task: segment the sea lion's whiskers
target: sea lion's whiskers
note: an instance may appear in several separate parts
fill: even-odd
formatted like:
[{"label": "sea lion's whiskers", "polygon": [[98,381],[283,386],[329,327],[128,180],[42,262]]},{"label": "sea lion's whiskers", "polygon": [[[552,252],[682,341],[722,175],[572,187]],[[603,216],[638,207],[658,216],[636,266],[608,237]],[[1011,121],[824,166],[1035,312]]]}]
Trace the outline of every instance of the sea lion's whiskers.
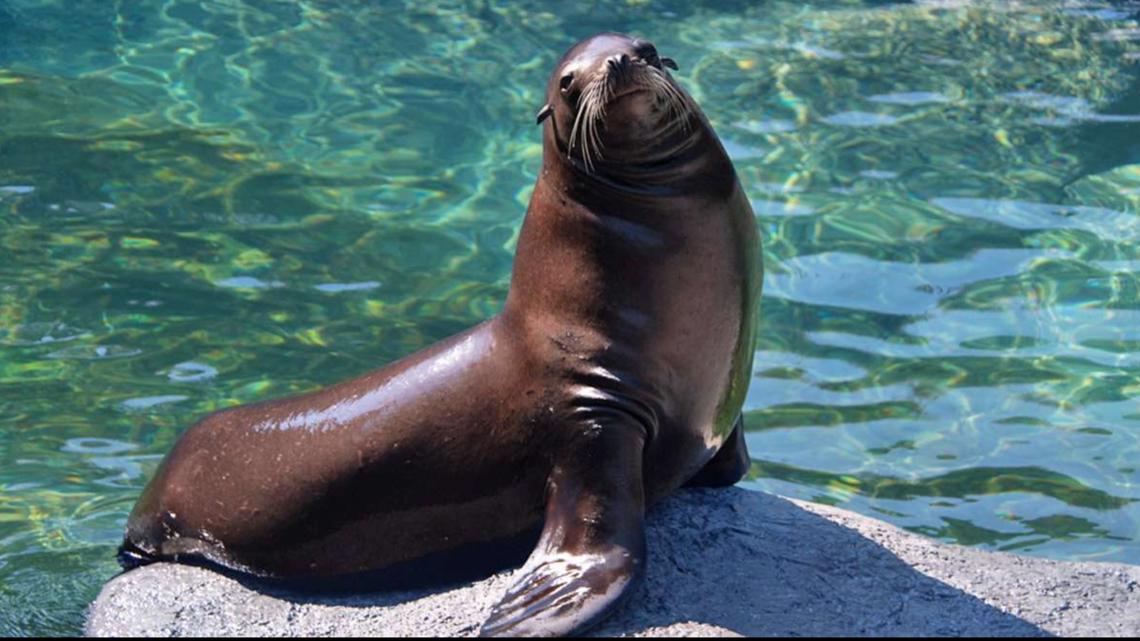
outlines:
[{"label": "sea lion's whiskers", "polygon": [[653,80],[664,94],[674,115],[677,120],[681,120],[683,126],[687,131],[689,128],[689,118],[692,114],[692,106],[679,89],[668,80],[663,73],[655,71],[651,76]]},{"label": "sea lion's whiskers", "polygon": [[595,102],[596,106],[595,111],[594,118],[591,123],[591,130],[595,143],[596,152],[598,159],[602,158],[603,143],[598,128],[599,124],[604,125],[606,113],[606,108],[613,93],[613,87],[608,83],[602,83],[600,91],[601,94]]},{"label": "sea lion's whiskers", "polygon": [[602,143],[596,125],[605,116],[605,106],[610,90],[607,80],[604,76],[589,83],[582,91],[570,136],[567,152],[568,158],[576,146],[581,148],[582,160],[588,172],[593,172],[595,158],[600,158]]},{"label": "sea lion's whiskers", "polygon": [[679,123],[686,131],[690,128],[689,118],[692,112],[690,106],[679,90],[670,83],[661,72],[654,69],[648,76],[651,87],[656,95],[663,99],[672,119],[667,123],[666,128],[671,128]]},{"label": "sea lion's whiskers", "polygon": [[[586,85],[581,91],[568,143],[567,157],[572,157],[575,148],[579,151],[582,163],[587,172],[593,173],[598,160],[602,159],[604,146],[600,128],[605,126],[605,118],[608,104],[618,89],[618,78],[611,73],[600,75]],[[665,109],[668,120],[662,127],[668,131],[679,126],[685,131],[690,130],[693,108],[683,92],[673,84],[661,70],[650,67],[637,83],[643,88],[652,92]]]},{"label": "sea lion's whiskers", "polygon": [[597,116],[599,84],[597,83],[592,84],[584,106],[585,119],[584,126],[585,132],[583,148],[584,156],[584,160],[588,170],[593,171],[593,158],[596,152],[598,145],[598,141],[596,137],[595,120]]},{"label": "sea lion's whiskers", "polygon": [[602,158],[602,143],[600,135],[598,131],[598,123],[603,123],[605,118],[606,108],[612,89],[608,83],[601,83],[598,93],[603,94],[592,101],[590,118],[587,121],[587,127],[588,133],[593,143],[595,153],[598,159]]},{"label": "sea lion's whiskers", "polygon": [[584,110],[580,104],[573,123],[567,149],[567,157],[570,157],[572,151],[577,144],[579,144],[580,128],[582,122],[582,118]]},{"label": "sea lion's whiskers", "polygon": [[593,168],[591,146],[593,142],[591,132],[591,124],[593,120],[594,103],[593,98],[593,85],[589,90],[583,94],[581,109],[582,123],[581,146],[582,158],[587,171],[593,173]]}]

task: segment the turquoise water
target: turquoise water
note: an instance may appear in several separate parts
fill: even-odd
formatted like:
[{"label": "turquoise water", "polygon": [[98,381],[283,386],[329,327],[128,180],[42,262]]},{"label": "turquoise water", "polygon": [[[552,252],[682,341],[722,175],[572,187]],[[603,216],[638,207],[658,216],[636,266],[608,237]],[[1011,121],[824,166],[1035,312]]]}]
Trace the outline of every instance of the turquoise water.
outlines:
[{"label": "turquoise water", "polygon": [[533,121],[552,62],[576,39],[607,29],[644,34],[682,65],[677,76],[700,103],[733,156],[765,241],[766,279],[756,365],[745,416],[754,464],[747,487],[854,509],[947,541],[1056,558],[1140,562],[1140,23],[1134,7],[1093,2],[891,4],[882,2],[724,2],[488,3],[34,0],[0,0],[0,634],[77,634],[86,604],[118,569],[112,558],[126,515],[161,456],[195,417],[222,407],[310,390],[369,370],[493,315],[505,299],[514,243],[542,152]]}]

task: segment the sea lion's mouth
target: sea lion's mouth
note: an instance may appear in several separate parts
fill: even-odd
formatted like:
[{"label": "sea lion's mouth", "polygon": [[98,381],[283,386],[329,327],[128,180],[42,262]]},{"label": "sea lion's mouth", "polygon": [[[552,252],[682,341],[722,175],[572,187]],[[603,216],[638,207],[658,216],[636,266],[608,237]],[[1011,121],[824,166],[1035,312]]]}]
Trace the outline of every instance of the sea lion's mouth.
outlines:
[{"label": "sea lion's mouth", "polygon": [[608,101],[612,103],[621,99],[639,93],[654,93],[650,87],[642,85],[637,86],[632,86],[617,92]]}]

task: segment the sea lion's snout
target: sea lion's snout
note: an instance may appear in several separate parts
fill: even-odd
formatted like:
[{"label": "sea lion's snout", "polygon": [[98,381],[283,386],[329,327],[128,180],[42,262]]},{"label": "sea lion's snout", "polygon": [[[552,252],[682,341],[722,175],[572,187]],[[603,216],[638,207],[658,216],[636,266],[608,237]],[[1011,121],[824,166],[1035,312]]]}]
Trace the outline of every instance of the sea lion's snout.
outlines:
[{"label": "sea lion's snout", "polygon": [[695,112],[690,100],[665,69],[678,69],[673,59],[660,57],[655,46],[649,41],[616,33],[602,33],[580,42],[564,54],[548,81],[547,102],[537,113],[536,121],[539,125],[551,119],[551,133],[557,145],[588,174],[604,171],[603,166],[623,170],[634,164],[640,163],[660,168],[663,162],[691,144],[690,136],[696,129],[690,121]]},{"label": "sea lion's snout", "polygon": [[631,62],[630,56],[625,53],[613,55],[606,59],[606,64],[610,73],[615,74],[620,78],[626,76],[630,68]]}]

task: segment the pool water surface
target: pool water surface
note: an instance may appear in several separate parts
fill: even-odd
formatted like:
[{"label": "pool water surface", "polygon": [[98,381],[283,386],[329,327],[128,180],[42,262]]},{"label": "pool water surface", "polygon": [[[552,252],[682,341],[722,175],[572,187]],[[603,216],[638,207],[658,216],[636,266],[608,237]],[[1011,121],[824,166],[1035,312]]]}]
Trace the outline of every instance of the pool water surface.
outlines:
[{"label": "pool water surface", "polygon": [[129,509],[164,453],[197,417],[220,408],[312,390],[377,367],[497,314],[505,298],[517,234],[541,158],[540,131],[533,123],[552,64],[573,41],[606,29],[644,35],[681,66],[675,75],[699,102],[733,158],[762,234],[766,272],[754,374],[746,403],[751,489],[842,506],[945,541],[1054,558],[1140,563],[1140,6],[1119,2],[696,2],[637,0],[604,3],[117,0],[0,0],[0,635],[79,634],[85,605],[118,569],[113,558]]}]

